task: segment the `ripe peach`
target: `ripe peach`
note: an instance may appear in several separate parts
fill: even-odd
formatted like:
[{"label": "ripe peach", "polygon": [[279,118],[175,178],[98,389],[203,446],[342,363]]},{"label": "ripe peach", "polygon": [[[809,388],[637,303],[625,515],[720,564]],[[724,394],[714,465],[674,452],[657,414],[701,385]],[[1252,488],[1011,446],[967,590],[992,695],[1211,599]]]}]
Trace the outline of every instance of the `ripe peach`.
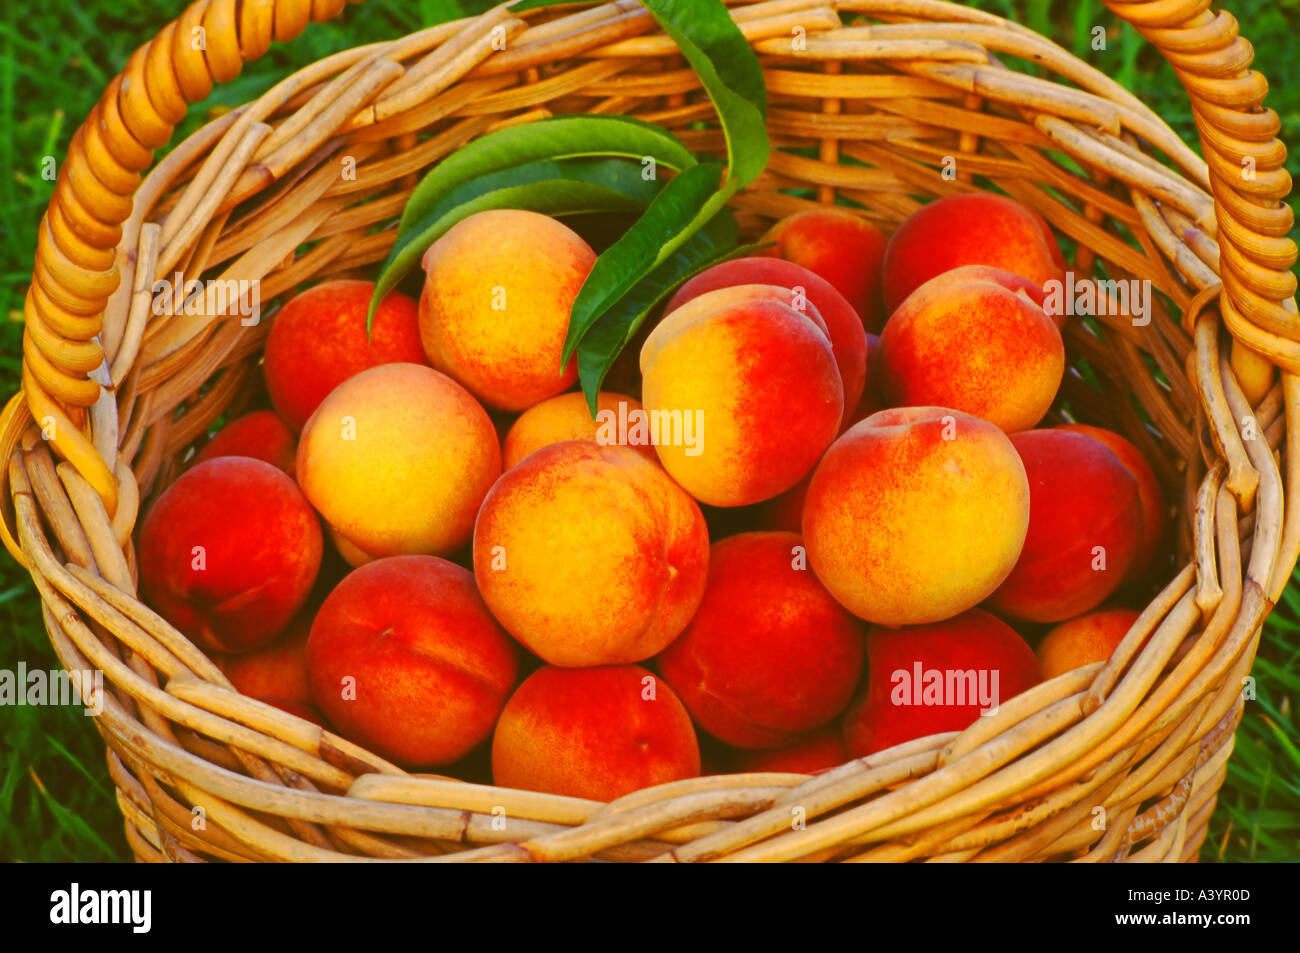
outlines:
[{"label": "ripe peach", "polygon": [[570,440],[594,440],[601,443],[622,444],[637,450],[656,462],[658,458],[638,420],[642,420],[642,406],[639,401],[621,394],[603,391],[598,393],[596,418],[590,412],[584,394],[577,392],[561,394],[534,405],[517,418],[506,435],[503,446],[503,464],[506,471],[543,446]]},{"label": "ripe peach", "polygon": [[1139,617],[1139,612],[1122,608],[1095,611],[1059,624],[1050,630],[1038,647],[1037,653],[1044,681],[1086,665],[1108,659]]},{"label": "ripe peach", "polygon": [[311,694],[307,671],[306,647],[314,613],[303,609],[282,634],[265,647],[241,655],[217,656],[216,661],[236,690],[245,695],[278,708],[321,726],[325,725],[324,717],[315,706]]},{"label": "ripe peach", "polygon": [[814,472],[803,508],[803,531],[812,568],[833,596],[857,616],[882,625],[919,624],[949,618],[985,600],[1008,576],[1021,552],[1030,518],[1030,495],[1025,469],[1008,437],[992,424],[952,409],[922,407],[882,410],[851,428],[831,446]]},{"label": "ripe peach", "polygon": [[296,451],[296,436],[273,411],[263,410],[250,413],[227,423],[199,450],[194,459],[195,464],[220,457],[235,456],[250,457],[268,462],[289,475],[293,475]]},{"label": "ripe peach", "polygon": [[643,405],[663,430],[680,416],[683,426],[667,440],[661,431],[655,449],[668,473],[698,500],[716,506],[742,506],[768,499],[792,487],[811,469],[840,428],[843,409],[843,388],[828,336],[809,315],[771,297],[765,286],[736,286],[705,293],[667,315],[647,338],[640,355],[643,378]]},{"label": "ripe peach", "polygon": [[659,671],[681,698],[698,726],[724,742],[742,748],[777,748],[792,742],[798,734],[817,728],[836,717],[848,703],[861,674],[863,648],[861,623],[838,604],[809,570],[801,537],[796,533],[756,532],[727,537],[711,546],[706,594],[689,626],[659,657]]},{"label": "ripe peach", "polygon": [[1026,642],[1005,622],[976,608],[938,623],[898,629],[872,628],[866,639],[867,669],[864,691],[843,718],[845,740],[853,757],[864,757],[913,739],[966,728],[984,712],[992,715],[1002,703],[1040,682],[1038,660]]},{"label": "ripe peach", "polygon": [[358,280],[325,281],[291,298],[275,316],[265,349],[264,370],[268,391],[277,413],[296,431],[300,431],[313,411],[335,387],[362,370],[382,364],[401,362],[425,363],[418,330],[416,301],[398,292],[390,292],[376,309],[369,337],[366,330],[366,315],[375,284]]},{"label": "ripe peach", "polygon": [[886,312],[891,314],[909,295],[928,280],[944,272],[963,265],[989,265],[1017,274],[1041,286],[1050,280],[1064,280],[1065,261],[1048,225],[1038,213],[1010,198],[988,193],[970,193],[945,196],[922,207],[900,225],[888,242],[883,263],[883,289]]},{"label": "ripe peach", "polygon": [[574,360],[565,368],[561,360],[571,307],[597,258],[588,244],[565,224],[537,212],[518,210],[488,210],[471,215],[453,226],[427,250],[423,262],[427,277],[419,304],[419,325],[425,353],[433,366],[451,375],[487,405],[503,410],[520,411],[567,389],[578,377]]},{"label": "ripe peach", "polygon": [[291,478],[269,463],[247,457],[220,457],[199,464],[180,476],[156,500],[142,524],[138,545],[141,588],[149,604],[185,635],[206,649],[233,653],[253,650],[269,642],[286,627],[309,596],[322,560],[323,540],[318,518]]},{"label": "ripe peach", "polygon": [[1065,349],[1057,325],[1029,297],[1009,291],[1004,284],[973,275],[963,268],[939,275],[918,288],[891,316],[881,338],[882,385],[887,400],[894,405],[950,407],[985,419],[1009,433],[1032,428],[1047,414],[1059,389],[1065,366]]},{"label": "ripe peach", "polygon": [[885,234],[859,216],[838,208],[824,208],[796,213],[777,222],[764,237],[776,242],[776,247],[768,252],[806,268],[829,282],[849,301],[869,331],[879,331],[886,317],[881,298],[882,264],[888,239]]},{"label": "ripe peach", "polygon": [[1161,486],[1151,466],[1138,448],[1118,433],[1089,425],[1071,424],[1058,428],[1088,435],[1105,444],[1116,456],[1137,482],[1142,511],[1142,532],[1138,550],[1127,578],[1133,579],[1141,576],[1149,566],[1161,540],[1168,514]]},{"label": "ripe peach", "polygon": [[804,736],[784,748],[773,750],[740,751],[734,762],[734,771],[741,773],[792,773],[812,775],[820,774],[853,760],[844,741],[839,724],[834,724]]},{"label": "ripe peach", "polygon": [[474,527],[474,574],[487,605],[505,628],[530,650],[554,666],[575,667],[636,662],[657,654],[682,631],[700,603],[707,575],[708,534],[698,505],[659,466],[632,449],[587,441],[570,441],[541,448],[505,473],[486,496]]},{"label": "ripe peach", "polygon": [[930,280],[934,281],[943,276],[973,280],[991,281],[1014,293],[1021,293],[1046,313],[1060,329],[1064,323],[1065,313],[1058,314],[1047,310],[1045,290],[1042,285],[1004,269],[987,265],[964,265],[952,269]]},{"label": "ripe peach", "polygon": [[297,476],[304,493],[328,523],[344,557],[355,566],[371,558],[403,554],[449,554],[469,540],[478,507],[501,470],[499,437],[487,413],[464,388],[447,376],[422,364],[389,364],[363,371],[335,389],[314,413],[303,430],[297,457]]},{"label": "ripe peach", "polygon": [[1142,512],[1137,482],[1110,449],[1087,435],[1055,429],[1029,431],[1012,435],[1010,439],[1022,459],[1029,481],[1031,504],[1029,526],[1022,553],[1010,575],[988,602],[995,611],[1022,620],[1055,623],[1085,613],[1113,594],[1132,564],[1141,536]]},{"label": "ripe peach", "polygon": [[665,307],[665,314],[670,314],[683,304],[707,292],[723,288],[758,284],[775,286],[789,290],[780,299],[800,310],[806,310],[809,304],[824,323],[843,385],[846,414],[843,425],[848,426],[848,416],[858,404],[866,383],[866,366],[867,342],[862,320],[847,300],[827,281],[806,268],[777,258],[750,257],[731,260],[712,266],[684,283]]},{"label": "ripe peach", "polygon": [[325,600],[313,621],[307,646],[307,664],[312,694],[318,706],[343,735],[404,766],[419,767],[451,764],[487,738],[515,684],[518,672],[517,649],[486,609],[469,571],[438,557],[415,555],[381,558],[350,573]]},{"label": "ripe peach", "polygon": [[297,615],[281,636],[274,641],[252,652],[223,658],[219,665],[236,690],[242,694],[275,704],[282,702],[309,705],[313,703],[307,672],[307,642],[314,613],[305,610]]},{"label": "ripe peach", "polygon": [[639,789],[697,776],[700,770],[700,751],[688,713],[668,685],[637,664],[578,669],[542,668],[526,679],[509,699],[497,725],[492,744],[493,781],[499,786],[609,802]]}]

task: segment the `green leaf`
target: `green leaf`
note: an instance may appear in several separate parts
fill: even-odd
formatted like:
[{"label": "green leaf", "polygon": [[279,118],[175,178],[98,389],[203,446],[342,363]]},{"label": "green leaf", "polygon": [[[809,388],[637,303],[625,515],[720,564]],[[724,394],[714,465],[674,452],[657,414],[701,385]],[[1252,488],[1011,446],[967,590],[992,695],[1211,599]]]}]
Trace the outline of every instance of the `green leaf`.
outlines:
[{"label": "green leaf", "polygon": [[[711,0],[641,0],[670,38],[699,77],[719,116],[727,146],[726,180],[714,181],[710,162],[683,171],[667,186],[625,236],[601,255],[574,303],[565,342],[564,361],[580,350],[584,338],[620,299],[658,267],[725,206],[726,202],[765,169],[771,149],[766,127],[766,94],[761,65],[723,3]],[[580,378],[589,403],[594,407],[599,383],[619,352],[611,349],[610,340],[603,337],[588,350],[585,375],[580,365]]]},{"label": "green leaf", "polygon": [[618,156],[640,160],[644,157],[653,157],[657,164],[679,171],[697,163],[694,155],[664,128],[629,117],[599,116],[560,116],[502,129],[471,142],[445,158],[426,175],[409,198],[399,224],[399,235],[403,235],[419,220],[427,218],[430,208],[451,190],[476,178],[543,159],[558,159],[588,156]]},{"label": "green leaf", "polygon": [[719,115],[726,139],[728,155],[728,186],[733,194],[753,180],[765,167],[770,154],[770,143],[766,128],[766,93],[762,70],[757,57],[721,2],[702,3],[698,0],[642,0],[665,32],[672,38],[700,79]]},{"label": "green leaf", "polygon": [[454,225],[474,213],[492,209],[524,209],[554,215],[599,211],[640,211],[651,202],[663,183],[643,178],[641,165],[624,159],[545,159],[479,176],[453,188],[428,205],[424,215],[404,230],[399,226],[399,236],[380,270],[367,318],[367,331],[378,303],[417,264],[429,246]]},{"label": "green leaf", "polygon": [[[756,55],[734,22],[726,6],[719,0],[640,0],[658,24],[676,44],[691,67],[696,72],[720,117],[728,149],[728,184],[733,194],[750,182],[765,168],[771,150],[766,127],[766,90],[761,66]],[[572,5],[572,0],[524,0],[511,8],[514,13],[551,6]]]},{"label": "green leaf", "polygon": [[[718,193],[723,168],[715,161],[694,166],[672,179],[659,193],[632,227],[600,256],[585,281],[572,307],[561,363],[567,364],[585,334],[606,311],[641,279],[662,262],[700,227],[699,217]],[[712,211],[704,219],[712,217]]]},{"label": "green leaf", "polygon": [[[762,71],[757,58],[721,0],[641,0],[696,73],[720,118],[727,146],[726,177],[718,162],[690,163],[678,161],[675,174],[628,231],[599,257],[572,306],[562,359],[566,362],[579,351],[585,338],[615,306],[619,309],[583,354],[585,370],[579,372],[589,403],[594,407],[599,383],[634,329],[658,298],[646,303],[656,286],[669,282],[681,262],[656,274],[703,226],[714,221],[731,197],[755,179],[766,166],[771,148],[766,129],[766,93]],[[520,147],[505,143],[498,149],[483,147],[478,154],[467,148],[439,165],[448,182],[521,160]],[[579,117],[566,117],[574,136],[571,148],[578,149],[594,134],[611,133],[602,148],[621,156],[656,154],[648,146],[632,145],[624,139],[631,127],[578,125]],[[424,204],[445,187],[435,180],[424,194],[418,190],[402,223],[402,232],[415,227],[410,223],[429,220]],[[556,5],[548,0],[524,0],[511,6],[514,12]],[[540,151],[523,155],[537,157],[546,146],[536,134],[531,140],[522,140],[522,147]],[[671,134],[660,130],[654,146],[661,151],[670,150]],[[654,134],[643,127],[635,131],[648,144]],[[683,262],[704,253],[692,246]],[[541,123],[516,129],[520,135]]]},{"label": "green leaf", "polygon": [[652,311],[685,281],[717,262],[759,247],[754,245],[737,248],[738,231],[732,210],[724,208],[604,313],[584,337],[578,349],[579,378],[593,416],[596,410],[595,399],[610,367]]}]

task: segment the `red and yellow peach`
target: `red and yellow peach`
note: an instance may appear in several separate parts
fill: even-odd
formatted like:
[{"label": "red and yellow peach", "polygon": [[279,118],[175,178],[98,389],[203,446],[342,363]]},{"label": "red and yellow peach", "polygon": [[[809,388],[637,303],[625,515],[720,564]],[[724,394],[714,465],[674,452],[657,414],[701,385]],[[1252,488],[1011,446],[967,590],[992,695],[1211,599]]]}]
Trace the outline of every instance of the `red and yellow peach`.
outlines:
[{"label": "red and yellow peach", "polygon": [[730,260],[710,267],[681,286],[665,308],[665,314],[670,314],[682,305],[708,292],[724,288],[751,285],[767,285],[787,289],[788,293],[778,297],[799,310],[808,310],[809,304],[825,326],[843,385],[845,412],[844,427],[861,398],[866,382],[867,341],[862,319],[842,294],[826,280],[813,272],[789,261],[767,257],[751,257]]},{"label": "red and yellow peach", "polygon": [[835,718],[848,703],[861,674],[863,651],[862,624],[833,599],[809,568],[800,535],[782,532],[753,532],[728,537],[712,545],[705,596],[689,626],[659,657],[659,670],[680,697],[697,724],[716,738],[739,748],[777,748]]},{"label": "red and yellow peach", "polygon": [[432,366],[450,375],[491,408],[518,412],[567,389],[577,378],[576,363],[562,364],[562,351],[572,306],[596,259],[595,253],[581,237],[558,220],[532,211],[503,209],[478,212],[457,223],[429,247],[423,259],[426,279],[419,305],[419,327],[425,353]]},{"label": "red and yellow peach", "polygon": [[195,464],[220,457],[241,456],[262,460],[291,475],[294,471],[296,451],[296,436],[273,411],[264,410],[253,412],[227,423],[196,453]]},{"label": "red and yellow peach", "polygon": [[325,599],[312,624],[307,647],[307,666],[313,699],[343,735],[406,767],[423,767],[452,764],[487,739],[517,680],[517,649],[485,607],[470,571],[437,557],[414,555],[378,559],[350,573]]},{"label": "red and yellow peach", "polygon": [[156,499],[140,529],[139,554],[141,588],[150,605],[183,633],[208,650],[233,653],[251,651],[273,640],[290,622],[309,596],[321,563],[324,543],[318,518],[291,478],[269,463],[248,457],[220,457],[201,463],[184,473]]},{"label": "red and yellow peach", "polygon": [[881,296],[882,267],[887,240],[885,234],[858,215],[839,208],[823,208],[796,213],[777,222],[764,237],[776,245],[768,252],[805,268],[826,280],[839,291],[855,310],[868,331],[879,331],[886,317]]},{"label": "red and yellow peach", "polygon": [[[707,292],[668,314],[647,338],[640,356],[643,378],[642,401],[649,415],[683,420],[682,439],[658,440],[655,448],[667,472],[697,499],[714,506],[742,506],[768,499],[790,488],[810,471],[840,428],[843,409],[843,388],[827,333],[812,317],[771,296],[770,286],[735,286]],[[684,425],[688,419],[695,422],[694,432],[688,435]]]},{"label": "red and yellow peach", "polygon": [[1019,275],[1041,286],[1052,280],[1064,280],[1065,260],[1048,225],[1038,213],[1012,199],[989,193],[978,192],[949,195],[923,206],[902,223],[889,240],[883,262],[883,290],[886,312],[891,313],[913,292],[932,277],[963,265],[989,265]]},{"label": "red and yellow peach", "polygon": [[1010,433],[1035,427],[1051,407],[1065,371],[1065,350],[1057,325],[1028,296],[1007,290],[1006,282],[991,280],[961,267],[932,279],[913,292],[890,317],[881,338],[882,388],[888,402],[897,406],[942,406],[956,409],[987,420]]},{"label": "red and yellow peach", "polygon": [[1057,429],[1028,431],[1010,437],[1023,462],[1030,489],[1030,520],[1022,552],[1013,570],[988,602],[995,611],[1017,619],[1038,622],[1056,622],[1078,616],[1096,607],[1117,589],[1133,562],[1142,536],[1142,511],[1137,482],[1108,447],[1084,434]]},{"label": "red and yellow peach", "polygon": [[831,594],[855,615],[877,624],[896,626],[940,621],[977,605],[1002,585],[1018,560],[1030,522],[1030,492],[1024,466],[1007,436],[991,423],[947,408],[918,407],[884,410],[853,426],[828,450],[812,476],[803,507],[803,531],[811,566]]},{"label": "red and yellow peach", "polygon": [[865,690],[843,718],[845,739],[852,756],[863,757],[911,740],[966,728],[983,714],[992,714],[1006,701],[1040,682],[1039,662],[1030,646],[1005,622],[982,610],[974,609],[938,623],[895,629],[873,628],[866,639],[867,671]]},{"label": "red and yellow peach", "polygon": [[1081,424],[1069,424],[1059,428],[1090,436],[1106,445],[1116,456],[1137,482],[1142,511],[1142,532],[1139,546],[1128,575],[1129,579],[1138,578],[1148,569],[1161,541],[1168,516],[1163,492],[1158,479],[1150,464],[1138,448],[1120,434],[1102,428]]},{"label": "red and yellow peach", "polygon": [[406,554],[448,555],[470,540],[477,509],[501,470],[499,437],[488,414],[466,390],[446,375],[421,364],[389,364],[363,371],[335,389],[317,409],[304,428],[297,455],[297,477],[305,495],[325,519],[342,554],[353,566],[378,557]]},{"label": "red and yellow peach", "polygon": [[657,654],[682,631],[700,603],[708,573],[708,534],[700,508],[659,466],[632,449],[583,440],[550,445],[533,453],[503,475],[485,498],[474,529],[474,573],[486,603],[508,631],[533,652],[554,666],[579,667],[637,662]]},{"label": "red and yellow peach", "polygon": [[532,453],[546,446],[571,440],[591,440],[617,445],[626,437],[625,445],[638,450],[656,463],[658,458],[648,438],[643,443],[637,422],[644,411],[639,401],[621,394],[602,391],[598,394],[596,416],[590,412],[585,395],[578,392],[561,394],[538,403],[519,416],[507,432],[503,445],[503,467],[508,470]]},{"label": "red and yellow peach", "polygon": [[1122,608],[1112,608],[1095,611],[1059,624],[1049,631],[1037,648],[1043,679],[1047,680],[1080,667],[1109,659],[1138,618],[1139,612]]},{"label": "red and yellow peach", "polygon": [[425,363],[419,336],[416,301],[398,292],[390,292],[377,308],[368,334],[365,320],[375,284],[358,280],[325,281],[291,298],[276,315],[266,343],[264,370],[268,391],[277,412],[295,431],[300,431],[312,413],[333,389],[362,370],[387,363]]},{"label": "red and yellow peach", "polygon": [[637,664],[576,669],[543,667],[521,683],[502,711],[492,742],[492,772],[495,785],[608,802],[642,788],[698,776],[700,769],[700,752],[695,732],[685,708],[665,682]]}]

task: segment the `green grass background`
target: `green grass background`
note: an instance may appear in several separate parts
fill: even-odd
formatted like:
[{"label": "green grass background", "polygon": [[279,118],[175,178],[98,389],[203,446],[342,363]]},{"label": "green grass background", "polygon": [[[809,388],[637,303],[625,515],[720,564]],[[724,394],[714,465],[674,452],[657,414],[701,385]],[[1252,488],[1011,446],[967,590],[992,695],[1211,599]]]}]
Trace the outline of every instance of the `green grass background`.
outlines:
[{"label": "green grass background", "polygon": [[[0,389],[5,397],[17,389],[20,368],[21,312],[35,245],[36,229],[53,188],[39,173],[45,155],[62,159],[74,130],[133,50],[183,9],[179,0],[8,0],[0,34]],[[24,861],[108,861],[129,859],[99,736],[78,708],[0,707],[0,859]],[[1258,700],[1249,703],[1202,858],[1206,860],[1300,860],[1300,632],[1300,587],[1293,585],[1267,625],[1256,668]],[[1130,87],[1190,143],[1196,140],[1187,100],[1172,71],[1136,33],[1120,23],[1096,0],[1050,3],[1045,0],[982,0],[978,5],[1046,34]],[[178,142],[217,109],[249,101],[290,70],[351,45],[394,37],[445,18],[458,7],[457,0],[370,0],[347,11],[341,21],[312,26],[291,45],[276,48],[194,110],[174,140]],[[0,553],[0,668],[49,669],[57,664],[41,624],[38,598],[24,571]],[[1300,0],[1236,0],[1227,4],[1256,48],[1256,67],[1267,76],[1284,81],[1300,58]],[[1280,115],[1292,149],[1290,171],[1300,177],[1300,84],[1275,85],[1268,102]],[[1089,46],[1093,26],[1107,27],[1107,50],[1095,53]]]}]

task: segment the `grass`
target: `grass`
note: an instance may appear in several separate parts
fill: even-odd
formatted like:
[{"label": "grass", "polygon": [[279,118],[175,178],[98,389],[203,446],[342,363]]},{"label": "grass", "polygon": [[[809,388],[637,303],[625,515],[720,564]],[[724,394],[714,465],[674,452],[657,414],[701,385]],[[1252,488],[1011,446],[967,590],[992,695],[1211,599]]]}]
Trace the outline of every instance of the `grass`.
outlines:
[{"label": "grass", "polygon": [[[60,161],[78,124],[135,47],[181,11],[181,0],[11,0],[0,28],[0,364],[0,390],[6,396],[17,389],[21,349],[21,314],[40,219],[54,184],[42,175],[43,162]],[[129,860],[101,740],[78,708],[0,706],[0,861]],[[1249,703],[1202,858],[1206,860],[1295,860],[1300,858],[1300,591],[1294,584],[1268,623],[1254,670],[1258,698]],[[975,4],[1044,32],[1132,89],[1189,142],[1197,141],[1188,102],[1171,69],[1134,31],[1122,25],[1098,1],[986,0]],[[364,7],[349,9],[342,22],[313,25],[292,45],[275,48],[192,112],[172,141],[178,141],[217,111],[252,99],[287,71],[345,47],[393,37],[447,17],[457,0],[368,0]],[[42,628],[38,599],[24,571],[0,555],[0,668],[48,669],[58,665]],[[1279,79],[1300,56],[1294,25],[1300,18],[1300,0],[1237,0],[1228,4],[1256,49],[1256,68]],[[1269,100],[1291,135],[1300,127],[1300,85],[1275,86]],[[1106,50],[1092,50],[1095,26],[1104,27]],[[1288,164],[1293,176],[1300,177],[1300,149],[1293,148]]]}]

